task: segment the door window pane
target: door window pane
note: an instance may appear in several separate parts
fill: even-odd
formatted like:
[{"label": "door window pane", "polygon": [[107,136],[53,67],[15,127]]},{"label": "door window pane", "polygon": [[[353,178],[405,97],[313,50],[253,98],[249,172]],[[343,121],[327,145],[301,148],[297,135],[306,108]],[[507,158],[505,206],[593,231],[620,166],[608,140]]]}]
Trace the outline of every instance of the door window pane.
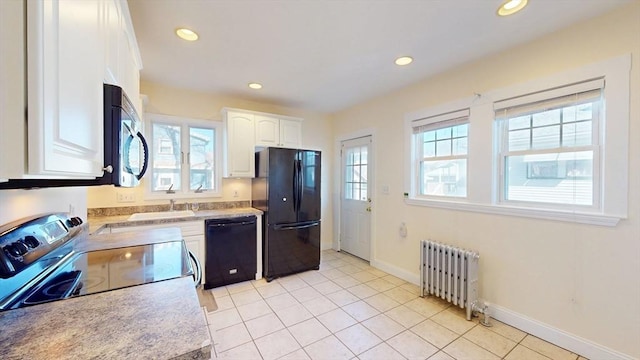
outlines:
[{"label": "door window pane", "polygon": [[368,180],[367,178],[368,146],[359,146],[345,149],[346,153],[345,176],[345,189],[344,193],[345,199],[363,201],[367,201],[368,197],[367,187],[366,185]]}]

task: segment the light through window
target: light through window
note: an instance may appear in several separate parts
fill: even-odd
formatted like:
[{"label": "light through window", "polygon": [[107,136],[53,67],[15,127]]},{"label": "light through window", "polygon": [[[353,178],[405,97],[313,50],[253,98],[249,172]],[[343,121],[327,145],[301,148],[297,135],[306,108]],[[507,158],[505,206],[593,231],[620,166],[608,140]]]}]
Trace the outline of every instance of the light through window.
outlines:
[{"label": "light through window", "polygon": [[214,129],[207,128],[189,127],[190,136],[189,167],[190,190],[209,190],[214,188],[215,164],[214,150],[215,144],[215,133]]},{"label": "light through window", "polygon": [[345,199],[363,201],[367,201],[368,197],[367,179],[368,169],[368,146],[358,146],[354,147],[345,148],[345,184],[344,195]]},{"label": "light through window", "polygon": [[530,102],[496,110],[496,118],[499,122],[502,135],[500,158],[502,175],[502,201],[512,201],[585,206],[597,206],[598,160],[598,122],[601,104],[601,82],[591,82],[589,87],[597,87],[586,91],[581,83],[577,91],[571,87],[567,88],[568,95],[539,100],[544,94],[536,94],[538,101]]},{"label": "light through window", "polygon": [[468,110],[456,112],[437,116],[415,122],[413,129],[416,155],[417,177],[417,196],[426,196],[467,197],[467,165],[469,128],[468,119]]},{"label": "light through window", "polygon": [[152,175],[153,186],[153,191],[166,190],[173,184],[172,190],[177,190],[181,189],[181,175],[180,177],[182,162],[180,149],[181,143],[181,130],[180,126],[157,123],[153,123],[153,135],[152,139],[154,152],[153,156],[152,169],[153,177]]},{"label": "light through window", "polygon": [[152,132],[150,149],[153,149],[151,156],[151,182],[150,187],[151,193],[162,194],[169,188],[177,194],[191,194],[205,192],[209,196],[218,194],[221,175],[219,170],[220,166],[219,158],[221,145],[218,139],[221,135],[220,122],[186,119],[165,115],[147,114],[150,120]]}]

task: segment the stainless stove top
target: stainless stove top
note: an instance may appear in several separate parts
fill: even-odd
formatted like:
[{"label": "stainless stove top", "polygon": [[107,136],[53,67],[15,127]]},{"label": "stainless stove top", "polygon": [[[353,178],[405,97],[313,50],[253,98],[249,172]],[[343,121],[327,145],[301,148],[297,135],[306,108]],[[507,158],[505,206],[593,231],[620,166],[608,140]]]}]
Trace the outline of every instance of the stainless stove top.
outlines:
[{"label": "stainless stove top", "polygon": [[0,311],[101,292],[158,281],[193,275],[193,270],[184,241],[176,241],[79,253],[73,251],[74,240],[87,236],[87,228],[79,218],[59,213],[29,218],[0,227]]}]

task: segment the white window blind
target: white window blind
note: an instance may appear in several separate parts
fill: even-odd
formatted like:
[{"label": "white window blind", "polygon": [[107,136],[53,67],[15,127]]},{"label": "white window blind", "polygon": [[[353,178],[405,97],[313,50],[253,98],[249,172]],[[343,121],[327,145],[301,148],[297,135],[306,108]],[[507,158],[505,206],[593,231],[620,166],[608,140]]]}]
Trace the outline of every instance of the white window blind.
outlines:
[{"label": "white window blind", "polygon": [[566,86],[525,95],[499,101],[494,103],[494,108],[496,116],[505,117],[513,117],[539,111],[546,109],[557,108],[573,103],[588,102],[600,97],[604,85],[604,79],[600,78]]},{"label": "white window blind", "polygon": [[468,122],[469,114],[469,109],[460,110],[416,120],[412,122],[413,134],[420,133],[435,129],[440,128],[451,126]]}]

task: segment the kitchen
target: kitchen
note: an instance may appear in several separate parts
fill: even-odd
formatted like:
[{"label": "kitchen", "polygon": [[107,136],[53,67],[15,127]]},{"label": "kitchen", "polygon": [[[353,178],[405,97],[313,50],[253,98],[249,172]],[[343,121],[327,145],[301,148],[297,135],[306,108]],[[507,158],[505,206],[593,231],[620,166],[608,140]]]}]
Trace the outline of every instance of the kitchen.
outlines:
[{"label": "kitchen", "polygon": [[[631,53],[634,62],[639,54],[638,5],[636,1],[527,43],[459,65],[427,79],[357,103],[339,111],[327,113],[235,96],[190,90],[145,79],[143,70],[140,91],[148,100],[144,112],[155,114],[170,114],[189,118],[221,120],[220,109],[227,107],[303,118],[302,139],[304,147],[322,150],[322,249],[336,248],[339,237],[340,163],[338,144],[343,140],[374,133],[376,167],[372,176],[376,185],[373,194],[371,265],[398,277],[417,284],[418,240],[429,238],[479,250],[481,257],[481,295],[502,314],[495,314],[497,319],[541,337],[560,338],[556,344],[592,358],[638,358],[640,286],[635,276],[639,271],[638,169],[628,165],[628,213],[614,226],[605,226],[411,205],[405,202],[404,193],[410,191],[405,182],[404,158],[406,141],[402,123],[407,114],[438,106],[475,93],[482,95],[496,89],[555,74]],[[145,201],[145,188],[141,186],[131,189],[108,187],[1,190],[0,223],[46,211],[69,211],[85,219],[88,209],[146,205],[168,205],[168,200]],[[630,86],[631,98],[627,164],[637,164],[640,153],[637,128],[639,72],[632,65]],[[251,201],[250,179],[222,179],[222,197],[211,200],[215,202]],[[134,203],[118,203],[118,193],[134,196]],[[138,42],[143,32],[133,18]],[[407,237],[401,237],[398,228],[406,225]],[[177,201],[179,207],[195,199],[185,198]],[[130,1],[131,12],[135,14],[135,1]]]}]

